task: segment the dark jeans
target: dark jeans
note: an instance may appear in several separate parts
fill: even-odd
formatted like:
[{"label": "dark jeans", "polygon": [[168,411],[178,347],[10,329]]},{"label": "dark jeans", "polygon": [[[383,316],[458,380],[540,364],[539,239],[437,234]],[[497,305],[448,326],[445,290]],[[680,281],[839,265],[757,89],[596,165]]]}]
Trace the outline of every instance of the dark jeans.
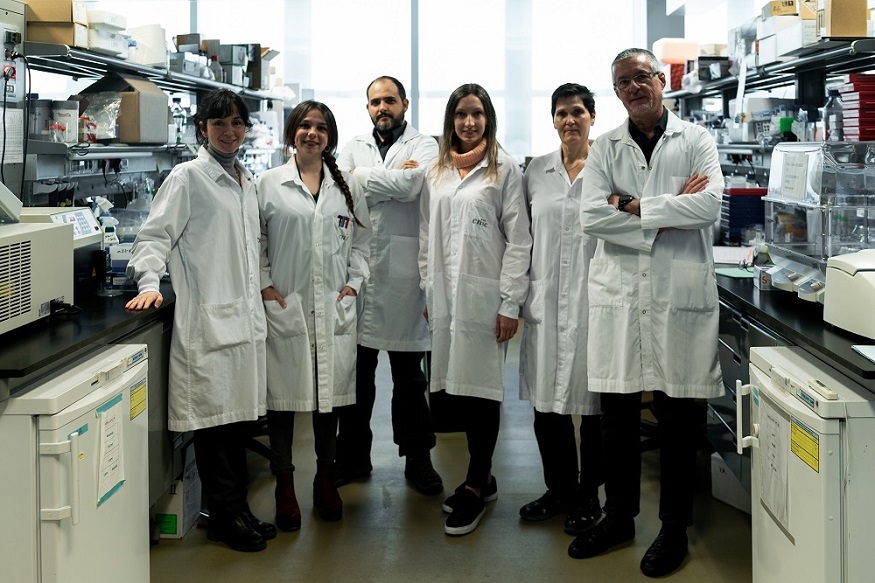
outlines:
[{"label": "dark jeans", "polygon": [[[543,466],[545,483],[548,490],[569,501],[576,500],[584,501],[598,496],[598,489],[604,480],[605,459],[601,434],[601,415],[581,415],[579,449],[577,443],[572,415],[534,411],[534,430],[541,456]],[[578,452],[580,457],[580,464],[578,467]]]},{"label": "dark jeans", "polygon": [[248,422],[239,422],[193,431],[193,438],[197,467],[211,521],[218,521],[228,520],[248,508],[247,499],[249,476],[246,455],[246,444],[249,438]]},{"label": "dark jeans", "polygon": [[[696,451],[703,435],[704,426],[703,419],[705,411],[702,404],[690,398],[672,398],[657,390],[652,394],[657,421],[657,434],[660,446],[660,493],[659,516],[664,525],[686,527],[692,524],[693,501],[697,477],[696,462]],[[641,393],[627,394],[602,393],[601,398],[603,413],[603,436],[607,462],[605,479],[606,496],[605,513],[622,518],[631,518],[639,514],[641,465],[640,430]]]},{"label": "dark jeans", "polygon": [[[294,472],[295,468],[293,464],[292,453],[295,419],[296,412],[290,411],[279,411],[267,410],[267,420],[269,437],[272,455],[271,470],[273,474],[282,474]],[[312,423],[317,464],[334,462],[336,453],[337,409],[329,413],[321,413],[314,411],[312,415]]]},{"label": "dark jeans", "polygon": [[[400,352],[388,351],[393,384],[391,403],[391,413],[394,443],[398,445],[400,456],[425,454],[436,445],[426,397],[428,384],[421,368],[424,352]],[[355,468],[369,465],[373,435],[370,425],[376,394],[376,372],[380,350],[357,346],[356,404],[338,408],[339,422],[339,434],[337,440],[338,460],[348,467]]]}]

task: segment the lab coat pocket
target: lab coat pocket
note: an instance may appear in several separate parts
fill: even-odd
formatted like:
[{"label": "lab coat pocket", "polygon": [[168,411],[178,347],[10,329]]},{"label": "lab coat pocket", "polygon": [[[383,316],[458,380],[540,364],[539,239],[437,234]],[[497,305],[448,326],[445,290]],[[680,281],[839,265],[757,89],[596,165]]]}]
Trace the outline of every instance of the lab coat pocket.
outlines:
[{"label": "lab coat pocket", "polygon": [[393,235],[390,238],[389,253],[389,277],[393,279],[419,279],[420,275],[418,265],[419,241],[417,237],[412,237]]},{"label": "lab coat pocket", "polygon": [[233,347],[243,344],[252,340],[251,322],[249,317],[248,306],[243,296],[232,302],[223,304],[204,304],[197,306],[197,317],[194,324],[193,337],[195,341],[199,340],[204,349],[208,351]]},{"label": "lab coat pocket", "polygon": [[523,307],[523,317],[526,322],[532,324],[540,324],[544,322],[546,308],[545,304],[546,300],[546,280],[533,280],[530,283],[527,299]]},{"label": "lab coat pocket", "polygon": [[464,231],[465,235],[471,237],[481,239],[488,239],[495,226],[496,220],[495,206],[483,201],[473,200],[468,203],[464,217],[465,224]]},{"label": "lab coat pocket", "polygon": [[678,260],[672,260],[671,265],[670,298],[670,307],[677,310],[694,311],[710,311],[716,309],[717,300],[716,279],[712,265]]},{"label": "lab coat pocket", "polygon": [[338,301],[335,295],[335,324],[334,335],[342,335],[355,333],[356,329],[357,310],[356,309],[356,296],[347,295]]},{"label": "lab coat pocket", "polygon": [[624,306],[623,297],[622,272],[619,265],[615,259],[593,258],[590,263],[589,269],[588,288],[589,303],[590,307],[617,308]]},{"label": "lab coat pocket", "polygon": [[483,325],[488,326],[490,331],[495,329],[497,315],[501,304],[501,300],[498,280],[466,274],[461,274],[459,279],[455,307],[457,318],[460,323],[473,323],[478,326]]},{"label": "lab coat pocket", "polygon": [[276,338],[287,338],[301,335],[306,333],[306,324],[300,300],[297,294],[293,293],[284,298],[286,302],[286,308],[282,308],[278,301],[265,301],[264,304],[269,336]]}]

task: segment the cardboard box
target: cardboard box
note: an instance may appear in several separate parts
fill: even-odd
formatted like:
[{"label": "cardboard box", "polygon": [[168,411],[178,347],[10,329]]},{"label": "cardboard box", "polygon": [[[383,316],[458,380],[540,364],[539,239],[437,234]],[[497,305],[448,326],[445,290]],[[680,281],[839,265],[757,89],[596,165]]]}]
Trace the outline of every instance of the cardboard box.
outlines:
[{"label": "cardboard box", "polygon": [[798,12],[796,0],[774,0],[769,2],[767,2],[763,7],[762,12],[763,20],[771,16],[790,15],[796,15]]},{"label": "cardboard box", "polygon": [[248,64],[246,68],[246,72],[249,78],[249,87],[255,89],[266,89],[270,87],[270,61],[280,53],[267,47],[263,47],[259,44],[250,44],[248,51]]},{"label": "cardboard box", "polygon": [[169,70],[175,72],[196,76],[199,74],[200,65],[196,55],[185,52],[179,53],[170,53],[169,58]]},{"label": "cardboard box", "polygon": [[168,96],[159,88],[148,80],[130,75],[110,74],[80,92],[85,96],[90,93],[109,91],[119,93],[122,98],[118,121],[119,133],[118,138],[120,142],[131,144],[138,143],[167,143]]},{"label": "cardboard box", "polygon": [[202,35],[199,33],[190,33],[188,34],[181,34],[176,36],[176,45],[178,51],[183,52],[188,49],[180,48],[184,46],[194,46],[193,52],[199,51],[202,40]]},{"label": "cardboard box", "polygon": [[852,38],[865,37],[867,29],[866,23],[867,13],[867,0],[818,0],[817,21],[817,28],[821,38]]},{"label": "cardboard box", "polygon": [[189,448],[189,453],[181,479],[173,482],[168,492],[163,495],[155,505],[155,520],[159,525],[159,538],[180,539],[197,523],[201,508],[201,484],[196,466],[193,448]]},{"label": "cardboard box", "polygon": [[163,68],[167,67],[168,53],[166,39],[166,32],[159,24],[151,24],[138,27],[130,28],[128,31],[132,39],[136,41],[136,48],[130,51],[129,60],[135,63]]},{"label": "cardboard box", "polygon": [[245,77],[245,71],[244,67],[237,65],[222,65],[225,77],[223,82],[232,85],[243,86]]},{"label": "cardboard box", "polygon": [[793,25],[800,20],[800,17],[795,15],[785,15],[766,18],[757,21],[757,38],[764,38],[776,34],[780,31]]},{"label": "cardboard box", "polygon": [[758,39],[757,43],[758,47],[757,54],[757,66],[763,66],[778,61],[777,44],[777,40],[775,34],[764,38]]},{"label": "cardboard box", "polygon": [[[66,23],[79,23],[87,26],[88,22],[86,6],[83,0],[26,0],[27,5],[26,18],[28,23],[35,22]],[[27,40],[34,40],[31,37]],[[30,28],[28,25],[28,33]]]},{"label": "cardboard box", "polygon": [[88,28],[84,25],[70,22],[66,23],[35,22],[27,24],[27,40],[38,42],[53,43],[82,48],[88,48]]},{"label": "cardboard box", "polygon": [[719,454],[716,452],[711,455],[711,480],[712,496],[717,499],[731,506],[748,514],[751,514],[751,493],[744,488],[736,476],[732,472]]}]

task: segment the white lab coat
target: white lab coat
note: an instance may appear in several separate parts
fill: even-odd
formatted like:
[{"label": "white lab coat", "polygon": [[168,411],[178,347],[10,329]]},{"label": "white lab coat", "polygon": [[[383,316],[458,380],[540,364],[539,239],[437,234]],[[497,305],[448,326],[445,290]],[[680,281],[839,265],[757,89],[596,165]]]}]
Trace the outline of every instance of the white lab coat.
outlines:
[{"label": "white lab coat", "polygon": [[427,301],[432,339],[430,391],[445,390],[451,394],[479,397],[502,401],[504,391],[504,364],[507,343],[496,342],[497,314],[516,319],[527,292],[531,247],[532,243],[520,171],[515,161],[501,150],[497,179],[486,178],[486,159],[462,179],[456,168],[446,168],[439,177],[434,166],[429,170],[421,197],[419,266]]},{"label": "white lab coat", "polygon": [[536,411],[546,413],[595,415],[601,413],[599,394],[587,391],[587,359],[588,302],[585,285],[589,264],[597,244],[597,238],[583,234],[579,226],[580,189],[573,189],[559,151],[530,160],[523,179],[526,196],[530,211],[533,242],[529,290],[523,310],[524,322],[520,358],[520,398],[531,402]]},{"label": "white lab coat", "polygon": [[[370,229],[358,227],[349,212],[344,195],[325,165],[323,181],[316,201],[300,179],[296,163],[293,157],[287,164],[267,171],[258,177],[258,198],[261,215],[262,254],[261,289],[272,286],[284,297],[287,304],[285,310],[275,301],[264,302],[268,328],[267,343],[267,408],[271,410],[331,412],[334,407],[355,403],[356,324],[356,298],[348,295],[338,302],[337,297],[344,286],[349,286],[358,292],[367,278]],[[353,196],[355,214],[365,226],[369,223],[367,206],[360,188],[343,173]],[[314,367],[318,376],[314,383]]]},{"label": "white lab coat", "polygon": [[[338,166],[343,169],[354,168],[353,179],[365,192],[373,234],[370,250],[370,277],[359,297],[359,345],[380,350],[418,352],[431,350],[428,326],[422,315],[425,304],[425,295],[420,287],[417,260],[419,241],[419,198],[425,172],[439,153],[437,143],[432,137],[421,134],[408,123],[400,138],[389,148],[384,162],[372,133],[359,136],[348,143],[338,158]],[[420,164],[418,169],[400,170],[401,163],[412,158]]]},{"label": "white lab coat", "polygon": [[259,222],[254,180],[249,172],[242,168],[242,188],[202,146],[196,159],[176,166],[158,191],[147,220],[136,238],[127,274],[141,283],[141,291],[148,291],[141,280],[147,273],[154,282],[165,270],[169,271],[176,298],[169,367],[168,429],[180,432],[257,419],[265,413],[265,345],[266,327],[259,286]]},{"label": "white lab coat", "polygon": [[[658,389],[673,397],[713,398],[724,393],[717,353],[718,325],[718,299],[709,228],[719,216],[724,184],[715,143],[704,128],[685,122],[669,112],[666,132],[653,151],[650,166],[628,132],[628,122],[597,139],[592,147],[580,183],[582,190],[580,215],[584,233],[600,238],[589,272],[588,287],[590,311],[588,351],[589,389],[597,392],[630,393]],[[632,195],[640,199],[641,217],[615,210],[606,200],[611,193]],[[676,195],[693,172],[707,175],[710,179],[703,193]],[[659,228],[673,227],[659,234]]]}]

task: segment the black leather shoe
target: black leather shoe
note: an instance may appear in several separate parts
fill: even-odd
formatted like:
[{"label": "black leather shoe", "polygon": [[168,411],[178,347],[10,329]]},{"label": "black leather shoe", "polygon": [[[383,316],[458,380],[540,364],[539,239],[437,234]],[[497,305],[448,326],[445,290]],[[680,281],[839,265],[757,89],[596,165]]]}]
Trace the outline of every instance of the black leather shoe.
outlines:
[{"label": "black leather shoe", "polygon": [[567,498],[562,497],[556,494],[549,489],[543,496],[521,507],[518,513],[522,519],[528,521],[541,521],[549,519],[558,514],[563,514],[569,512],[571,505]]},{"label": "black leather shoe", "polygon": [[371,462],[360,465],[353,466],[339,461],[335,461],[332,471],[332,475],[336,488],[345,485],[352,481],[368,477],[372,473],[373,469]]},{"label": "black leather shoe", "polygon": [[267,546],[265,540],[250,524],[248,516],[245,512],[241,512],[228,520],[217,521],[211,517],[207,535],[210,540],[223,542],[234,550],[245,552],[255,552],[264,550]]},{"label": "black leather shoe", "polygon": [[633,519],[616,519],[607,514],[604,519],[587,532],[576,537],[567,550],[570,557],[580,559],[593,557],[603,553],[611,548],[634,539],[635,531]]},{"label": "black leather shoe", "polygon": [[441,478],[434,468],[431,461],[430,454],[426,453],[425,455],[417,456],[407,456],[405,466],[404,474],[406,479],[412,483],[416,490],[425,495],[432,496],[440,494],[443,490],[443,483]]},{"label": "black leather shoe", "polygon": [[577,505],[569,511],[565,519],[564,532],[571,535],[577,536],[589,530],[595,525],[602,513],[598,497],[594,497],[581,504]]},{"label": "black leather shoe", "polygon": [[670,574],[681,566],[687,554],[688,541],[685,529],[670,529],[663,527],[654,541],[643,556],[640,565],[641,572],[649,577],[660,577]]},{"label": "black leather shoe", "polygon": [[276,527],[272,524],[258,519],[248,508],[245,513],[251,527],[259,534],[260,534],[265,541],[273,539],[277,536],[277,532]]}]

